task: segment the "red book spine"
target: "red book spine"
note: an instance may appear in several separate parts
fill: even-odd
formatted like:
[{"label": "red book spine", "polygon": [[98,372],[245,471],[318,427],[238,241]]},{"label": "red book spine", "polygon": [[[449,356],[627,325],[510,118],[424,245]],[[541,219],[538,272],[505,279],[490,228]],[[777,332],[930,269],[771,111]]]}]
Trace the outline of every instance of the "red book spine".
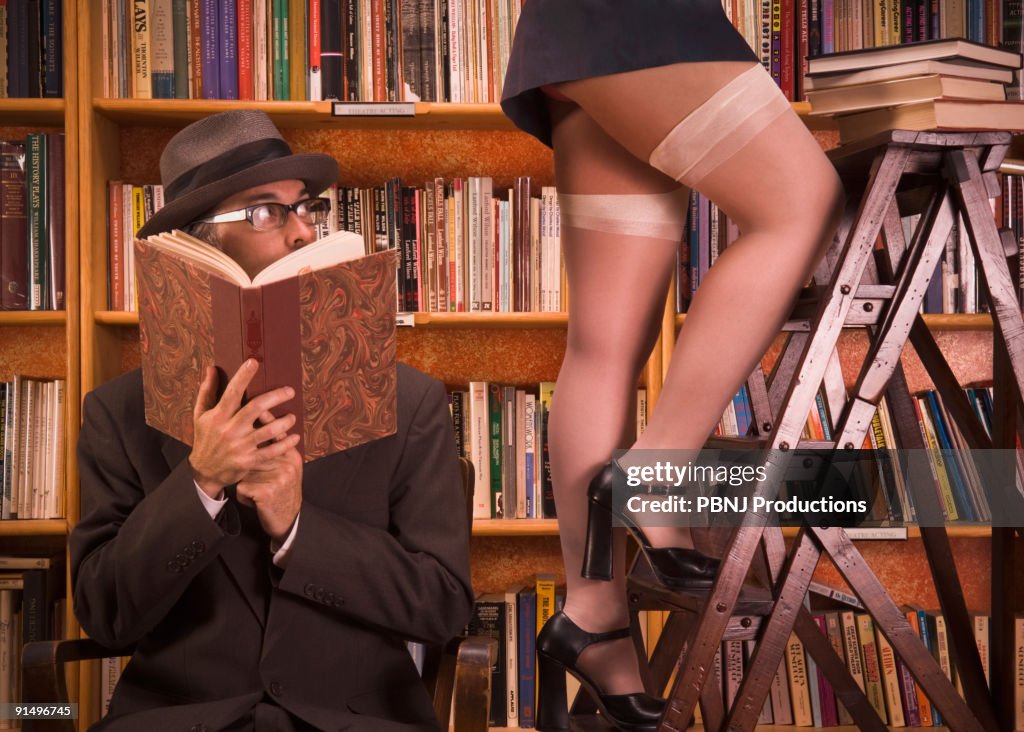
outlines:
[{"label": "red book spine", "polygon": [[383,0],[372,0],[371,7],[372,39],[372,101],[377,102],[387,101],[387,94],[385,76],[385,64],[384,13]]},{"label": "red book spine", "polygon": [[311,99],[311,101],[319,100],[323,98],[321,83],[321,0],[309,0],[308,5],[308,64],[311,80],[317,78],[317,92],[316,99]]},{"label": "red book spine", "polygon": [[780,85],[787,99],[792,102],[795,98],[796,83],[794,77],[795,47],[794,0],[781,0],[781,62]]},{"label": "red book spine", "polygon": [[810,52],[810,2],[801,2],[798,4],[799,32],[797,42],[797,53],[796,66],[800,70],[795,80],[796,86],[794,100],[799,101],[805,101],[805,91],[804,86],[809,64],[808,59]]},{"label": "red book spine", "polygon": [[254,60],[253,25],[253,0],[238,0],[237,12],[238,66],[239,100],[253,100],[255,95],[253,67]]}]

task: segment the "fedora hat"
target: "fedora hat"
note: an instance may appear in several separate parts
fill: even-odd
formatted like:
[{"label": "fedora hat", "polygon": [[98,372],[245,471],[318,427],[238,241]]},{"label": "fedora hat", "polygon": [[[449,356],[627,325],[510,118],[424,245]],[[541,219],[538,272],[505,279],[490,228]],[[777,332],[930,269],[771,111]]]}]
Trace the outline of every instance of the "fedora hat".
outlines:
[{"label": "fedora hat", "polygon": [[294,154],[269,117],[260,110],[233,110],[204,118],[184,128],[169,141],[161,156],[160,165],[165,203],[137,233],[139,238],[185,226],[213,209],[226,198],[243,190],[279,180],[302,180],[311,195],[318,195],[338,179],[338,167],[334,158],[321,154]]}]

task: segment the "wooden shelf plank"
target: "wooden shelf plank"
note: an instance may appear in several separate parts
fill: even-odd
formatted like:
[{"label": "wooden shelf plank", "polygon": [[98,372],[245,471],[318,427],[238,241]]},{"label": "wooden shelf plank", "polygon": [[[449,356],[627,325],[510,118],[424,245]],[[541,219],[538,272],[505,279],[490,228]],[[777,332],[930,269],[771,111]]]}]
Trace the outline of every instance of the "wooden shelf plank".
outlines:
[{"label": "wooden shelf plank", "polygon": [[473,536],[554,536],[558,535],[557,519],[478,519],[473,522]]},{"label": "wooden shelf plank", "polygon": [[49,325],[64,326],[67,321],[67,311],[0,311],[0,326],[24,326]]},{"label": "wooden shelf plank", "polygon": [[[473,522],[473,536],[501,536],[505,537],[526,536],[558,536],[558,527],[556,519],[478,519]],[[954,526],[947,527],[948,535],[952,538],[990,538],[992,531],[990,526],[974,525]],[[798,534],[798,527],[783,527],[783,535],[790,540]],[[910,525],[907,529],[907,538],[920,538],[920,528]],[[863,539],[855,538],[854,541],[902,541],[902,539]]]},{"label": "wooden shelf plank", "polygon": [[37,536],[66,536],[68,532],[68,522],[64,519],[52,519],[50,520],[8,520],[0,521],[0,537]]},{"label": "wooden shelf plank", "polygon": [[[141,126],[183,126],[205,116],[242,107],[264,110],[279,126],[287,128],[356,129],[415,129],[419,130],[452,129],[514,130],[515,126],[502,112],[499,104],[416,103],[416,116],[375,116],[361,117],[331,116],[331,102],[245,102],[222,100],[152,100],[93,98],[93,106],[97,112],[118,124]],[[808,116],[810,105],[805,102],[792,103],[793,108],[811,129],[832,129],[836,123],[829,118],[813,118]]]},{"label": "wooden shelf plank", "polygon": [[497,104],[456,104],[416,103],[416,116],[344,117],[331,116],[331,102],[243,102],[220,100],[161,100],[156,104],[148,100],[94,98],[93,103],[97,112],[119,124],[142,126],[182,126],[209,115],[243,107],[263,110],[280,126],[286,128],[314,127],[324,129],[461,129],[514,130],[514,126],[503,114]]},{"label": "wooden shelf plank", "polygon": [[[477,329],[478,328],[524,328],[524,329],[565,327],[567,323],[567,313],[416,313],[412,315],[416,327]],[[114,311],[97,311],[95,315],[95,322],[106,325],[138,326],[138,314],[134,312]]]},{"label": "wooden shelf plank", "polygon": [[[956,331],[991,331],[993,327],[993,321],[991,315],[987,313],[977,313],[975,314],[927,314],[923,316],[926,324],[933,330]],[[676,328],[681,327],[686,318],[686,314],[677,314],[675,318]]]},{"label": "wooden shelf plank", "polygon": [[0,126],[48,126],[63,127],[66,107],[64,99],[40,99],[6,98],[0,100]]}]

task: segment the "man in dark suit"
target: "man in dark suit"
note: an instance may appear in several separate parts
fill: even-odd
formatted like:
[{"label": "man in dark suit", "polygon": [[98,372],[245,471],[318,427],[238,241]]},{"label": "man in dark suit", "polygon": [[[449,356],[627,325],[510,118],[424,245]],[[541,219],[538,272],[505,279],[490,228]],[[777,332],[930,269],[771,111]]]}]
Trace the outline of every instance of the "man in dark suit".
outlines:
[{"label": "man in dark suit", "polygon": [[[191,448],[145,425],[141,372],[136,369],[87,394],[79,448],[82,517],[70,536],[75,613],[90,636],[111,648],[135,647],[100,729],[196,732],[342,730],[404,731],[437,729],[432,707],[403,641],[441,642],[460,632],[471,611],[467,528],[453,433],[443,386],[417,371],[398,365],[397,434],[304,465],[296,447],[292,416],[276,417],[269,411],[291,397],[286,389],[271,390],[244,403],[242,396],[256,369],[250,360],[231,377],[220,399],[216,398],[216,373],[208,367],[194,411],[195,441]],[[172,138],[160,161],[167,203],[140,232],[140,236],[188,227],[233,257],[251,275],[313,238],[324,207],[310,199],[339,177],[335,160],[323,155],[294,155],[269,119],[258,111],[233,111],[195,122]]]}]

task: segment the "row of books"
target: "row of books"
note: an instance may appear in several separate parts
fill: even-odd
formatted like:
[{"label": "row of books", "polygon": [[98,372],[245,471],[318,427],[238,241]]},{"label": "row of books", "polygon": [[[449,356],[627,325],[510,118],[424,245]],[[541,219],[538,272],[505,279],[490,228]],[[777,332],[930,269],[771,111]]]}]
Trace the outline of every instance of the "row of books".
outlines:
[{"label": "row of books", "polygon": [[0,435],[2,470],[2,493],[0,497],[0,519],[47,519],[64,517],[65,429],[65,382],[61,380],[47,380],[17,375],[10,381],[0,383]]},{"label": "row of books", "polygon": [[[23,702],[21,691],[21,648],[28,642],[62,638],[64,634],[63,620],[66,610],[63,564],[58,559],[48,557],[0,556],[0,705]],[[18,722],[8,719],[0,719],[0,729],[16,729]]]},{"label": "row of books", "polygon": [[498,102],[521,0],[102,0],[104,96],[135,98],[188,98],[260,100],[336,100],[366,102],[427,101]]},{"label": "row of books", "polygon": [[[494,637],[498,642],[498,658],[492,669],[491,727],[534,728],[536,705],[536,634],[550,616],[562,608],[565,589],[557,585],[553,575],[540,574],[501,593],[479,594],[466,634]],[[856,597],[817,582],[811,582],[812,617],[884,723],[894,727],[941,726],[943,716],[924,693]],[[790,638],[757,724],[827,727],[853,723],[851,717],[836,696],[832,686],[794,633]],[[962,694],[943,612],[906,604],[902,609],[910,625],[946,675]],[[727,709],[734,701],[754,648],[754,641],[731,640],[723,642],[707,681],[720,693]],[[648,654],[654,653],[670,611],[646,610],[638,613],[638,623]],[[983,613],[972,613],[972,630],[987,679],[989,674],[990,617]],[[1017,655],[1024,653],[1024,617],[1016,619],[1014,645]],[[1018,671],[1015,686],[1017,709],[1024,700],[1024,669]],[[568,703],[572,701],[578,682],[567,673]]]},{"label": "row of books", "polygon": [[[331,199],[333,213],[320,236],[344,229],[363,235],[367,253],[395,248],[400,254],[398,286],[400,310],[411,312],[556,312],[567,308],[556,189],[543,186],[540,197],[533,196],[530,178],[518,177],[504,199],[497,197],[491,177],[472,177],[447,180],[437,178],[420,188],[403,185],[397,177],[378,187],[361,189],[332,186],[322,194]],[[129,244],[142,224],[163,205],[163,188],[158,185],[133,185],[116,181],[109,182],[109,308],[135,310],[134,254]]]},{"label": "row of books", "polygon": [[0,4],[0,98],[59,98],[63,96],[63,0],[15,0]]},{"label": "row of books", "polygon": [[[740,236],[739,230],[728,216],[703,194],[691,192],[687,231],[677,254],[676,312],[685,312],[709,269],[720,253]],[[953,314],[989,312],[975,258],[962,217],[957,216],[942,257],[924,295],[920,312],[928,314]],[[1009,212],[1020,209],[1021,179],[1010,181],[1014,176],[1004,176],[1004,192],[995,214],[1001,226],[1009,226]],[[907,242],[920,219],[920,214],[901,218]],[[1016,231],[1023,231],[1021,219],[1016,218]],[[1018,235],[1018,240],[1024,247],[1024,238]]]},{"label": "row of books", "polygon": [[0,141],[0,310],[61,310],[65,308],[65,177],[64,173],[65,143],[64,133],[30,133],[24,140]]},{"label": "row of books", "polygon": [[[468,390],[450,391],[449,398],[458,451],[473,463],[476,473],[474,489],[474,518],[556,518],[556,511],[552,490],[548,446],[547,420],[554,391],[554,382],[540,382],[536,394],[525,389],[483,381],[471,381]],[[637,392],[637,434],[646,427],[646,389],[640,387]]]},{"label": "row of books", "polygon": [[811,58],[805,84],[813,115],[837,116],[841,143],[849,143],[888,129],[1021,129],[1024,125],[1024,107],[1006,102],[1006,98],[1019,98],[1020,46],[1013,50],[998,49],[960,39],[946,39],[921,42]]}]

